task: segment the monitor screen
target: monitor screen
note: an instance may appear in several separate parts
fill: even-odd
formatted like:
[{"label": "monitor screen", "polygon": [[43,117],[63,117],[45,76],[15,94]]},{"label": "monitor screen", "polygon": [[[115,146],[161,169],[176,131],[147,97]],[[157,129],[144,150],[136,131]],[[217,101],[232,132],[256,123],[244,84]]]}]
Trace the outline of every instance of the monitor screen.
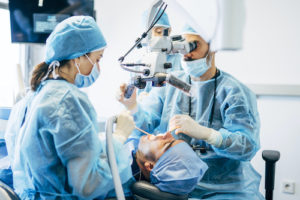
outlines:
[{"label": "monitor screen", "polygon": [[86,15],[94,17],[94,0],[9,0],[10,19],[11,29],[11,36],[12,42],[44,43],[49,35],[58,23],[71,16],[80,15]]}]

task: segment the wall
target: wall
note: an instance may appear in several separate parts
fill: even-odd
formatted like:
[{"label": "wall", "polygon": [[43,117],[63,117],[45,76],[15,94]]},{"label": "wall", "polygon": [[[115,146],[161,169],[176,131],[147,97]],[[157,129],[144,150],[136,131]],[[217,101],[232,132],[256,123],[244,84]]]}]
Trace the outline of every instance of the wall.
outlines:
[{"label": "wall", "polygon": [[[300,71],[300,22],[299,24],[300,15],[299,11],[300,5],[300,1],[294,0],[246,0],[247,19],[245,29],[244,48],[242,51],[234,52],[220,52],[216,58],[218,67],[232,74],[247,84],[264,84],[295,85],[300,86],[300,81],[299,77]],[[276,166],[276,174],[275,183],[274,200],[296,200],[300,199],[300,175],[299,171],[300,163],[300,158],[298,154],[298,147],[300,143],[299,134],[300,126],[299,122],[300,116],[300,97],[276,96],[258,96],[258,105],[261,121],[261,149],[253,160],[252,163],[262,176],[262,181],[260,187],[261,192],[264,194],[264,176],[265,164],[262,158],[262,150],[269,149],[280,151],[281,157]],[[291,181],[296,183],[295,195],[282,193],[282,181]]]},{"label": "wall", "polygon": [[299,11],[300,5],[300,1],[296,0],[266,0],[262,1],[258,0],[246,0],[246,20],[244,44],[244,48],[242,51],[234,52],[220,52],[217,58],[217,63],[223,64],[219,67],[228,71],[246,83],[267,84],[300,84],[299,73],[300,75],[300,62],[299,58],[300,50],[300,25],[299,21],[300,15]]}]

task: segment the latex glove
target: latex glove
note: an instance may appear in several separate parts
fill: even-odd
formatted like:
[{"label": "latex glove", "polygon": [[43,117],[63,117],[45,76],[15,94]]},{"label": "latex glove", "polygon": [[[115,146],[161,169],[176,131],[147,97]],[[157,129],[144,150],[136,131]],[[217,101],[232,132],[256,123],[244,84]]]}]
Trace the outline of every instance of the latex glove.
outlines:
[{"label": "latex glove", "polygon": [[194,138],[206,141],[206,142],[215,146],[218,147],[221,145],[222,141],[222,137],[221,133],[211,128],[208,128],[203,126],[199,124],[193,119],[190,116],[186,115],[175,115],[170,119],[169,124],[169,130],[176,129],[175,134],[183,133],[193,138]]},{"label": "latex glove", "polygon": [[124,111],[117,117],[117,121],[115,131],[113,135],[113,137],[121,142],[121,143],[125,143],[128,137],[132,132],[135,127],[135,124],[132,116],[131,116],[129,111]]},{"label": "latex glove", "polygon": [[128,99],[124,97],[125,92],[127,87],[127,85],[128,84],[125,83],[121,84],[119,90],[117,91],[116,98],[119,102],[123,104],[126,108],[132,112],[132,113],[136,111],[137,107],[136,92],[136,87],[134,90],[130,98]]}]

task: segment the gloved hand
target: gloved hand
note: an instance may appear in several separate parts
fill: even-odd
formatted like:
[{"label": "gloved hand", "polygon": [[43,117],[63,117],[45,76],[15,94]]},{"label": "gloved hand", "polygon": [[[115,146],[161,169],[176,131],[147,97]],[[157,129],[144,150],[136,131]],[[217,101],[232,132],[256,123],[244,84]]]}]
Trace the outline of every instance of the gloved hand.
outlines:
[{"label": "gloved hand", "polygon": [[170,119],[169,124],[169,130],[173,130],[176,129],[175,134],[183,133],[193,138],[194,138],[206,141],[206,142],[215,146],[218,147],[221,145],[222,141],[222,137],[221,133],[211,128],[208,128],[203,126],[199,124],[193,119],[189,116],[180,114],[182,115],[175,115]]},{"label": "gloved hand", "polygon": [[114,133],[113,136],[114,138],[118,140],[122,143],[124,143],[127,139],[128,137],[132,132],[135,127],[135,124],[132,116],[131,116],[129,111],[123,111],[117,118],[116,128]]},{"label": "gloved hand", "polygon": [[124,97],[125,92],[127,87],[127,84],[123,83],[120,87],[118,91],[117,90],[116,98],[119,102],[123,104],[126,108],[132,112],[134,112],[137,108],[136,91],[136,87],[134,90],[130,98],[128,99]]}]

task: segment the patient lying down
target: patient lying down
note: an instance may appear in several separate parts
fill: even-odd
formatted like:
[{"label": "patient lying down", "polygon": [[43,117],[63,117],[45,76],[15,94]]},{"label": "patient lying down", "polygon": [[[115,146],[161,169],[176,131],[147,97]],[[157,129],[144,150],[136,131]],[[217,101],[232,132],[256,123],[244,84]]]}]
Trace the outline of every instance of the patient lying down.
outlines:
[{"label": "patient lying down", "polygon": [[207,165],[199,158],[189,145],[182,140],[176,140],[168,131],[167,133],[155,136],[153,135],[146,135],[141,137],[136,154],[136,162],[144,178],[149,181],[162,191],[182,195],[191,192],[202,177],[207,169]]}]

